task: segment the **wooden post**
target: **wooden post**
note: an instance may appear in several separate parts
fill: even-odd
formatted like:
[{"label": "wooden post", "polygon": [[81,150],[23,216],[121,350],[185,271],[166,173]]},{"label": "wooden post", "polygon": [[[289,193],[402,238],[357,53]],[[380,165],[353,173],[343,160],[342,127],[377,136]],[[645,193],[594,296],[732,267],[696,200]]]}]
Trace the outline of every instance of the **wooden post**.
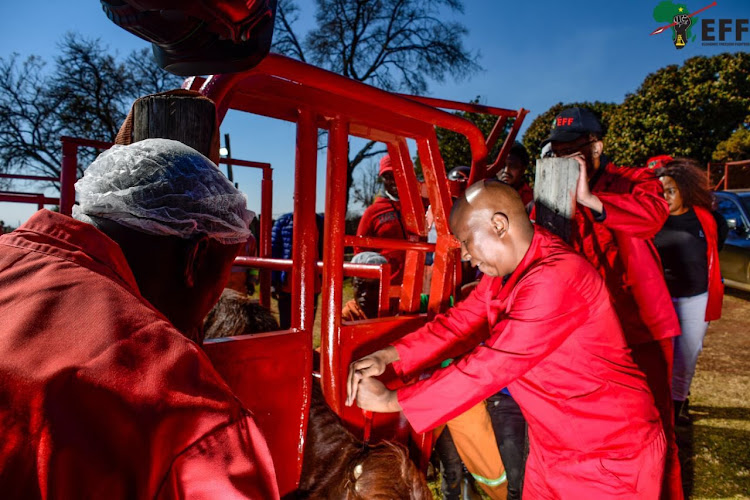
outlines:
[{"label": "wooden post", "polygon": [[132,143],[149,138],[161,138],[177,140],[195,149],[218,164],[218,125],[216,119],[216,108],[211,100],[189,96],[169,95],[152,95],[137,99],[133,106],[133,124]]},{"label": "wooden post", "polygon": [[575,197],[576,185],[579,174],[579,165],[576,160],[568,158],[546,158],[537,160],[534,193],[534,198],[536,210],[536,223],[556,234],[566,241],[570,241],[572,222],[576,207]]}]

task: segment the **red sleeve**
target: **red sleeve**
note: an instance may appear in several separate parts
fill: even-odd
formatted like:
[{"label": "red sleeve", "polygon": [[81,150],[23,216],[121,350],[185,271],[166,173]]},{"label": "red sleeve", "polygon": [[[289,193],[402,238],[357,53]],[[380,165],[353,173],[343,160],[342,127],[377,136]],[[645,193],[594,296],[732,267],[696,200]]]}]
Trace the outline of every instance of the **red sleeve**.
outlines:
[{"label": "red sleeve", "polygon": [[[372,204],[371,206],[366,208],[360,219],[356,233],[356,236],[371,236],[374,231],[372,227],[373,217],[373,208]],[[356,254],[365,250],[360,247],[354,247],[353,251]]]},{"label": "red sleeve", "polygon": [[219,427],[193,444],[175,459],[156,497],[160,500],[173,500],[187,498],[256,499],[279,499],[279,494],[271,456],[264,439],[251,417],[248,416],[235,423]]},{"label": "red sleeve", "polygon": [[[485,344],[477,346],[470,354],[444,369],[437,371],[429,378],[398,390],[398,399],[409,422],[417,432],[423,432],[452,419],[522,376],[560,346],[577,327],[586,320],[589,306],[577,288],[584,286],[603,286],[600,280],[590,280],[590,274],[581,269],[567,273],[571,280],[584,283],[562,282],[558,270],[559,263],[537,267],[519,282],[509,298],[510,308],[493,328],[491,336]],[[433,329],[438,330],[444,327],[432,325]]]},{"label": "red sleeve", "polygon": [[408,378],[422,370],[440,363],[444,360],[460,353],[466,352],[467,348],[461,349],[467,339],[473,338],[475,333],[487,324],[487,306],[486,299],[489,287],[493,278],[484,276],[477,287],[471,292],[467,298],[459,302],[445,313],[437,316],[431,321],[419,329],[403,337],[393,344],[399,355],[399,360],[392,364],[395,371],[403,379]]},{"label": "red sleeve", "polygon": [[648,169],[632,169],[632,177],[633,187],[629,193],[594,192],[602,203],[607,216],[601,223],[612,230],[627,233],[640,238],[652,238],[662,227],[669,215],[668,205],[663,196],[663,187],[660,180]]}]

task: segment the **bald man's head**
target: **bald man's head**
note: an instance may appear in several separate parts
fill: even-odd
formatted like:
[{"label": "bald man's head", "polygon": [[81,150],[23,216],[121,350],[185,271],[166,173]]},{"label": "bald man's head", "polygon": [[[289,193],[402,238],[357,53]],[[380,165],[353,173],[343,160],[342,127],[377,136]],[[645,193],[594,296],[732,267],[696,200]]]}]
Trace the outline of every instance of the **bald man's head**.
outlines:
[{"label": "bald man's head", "polygon": [[512,273],[523,258],[530,245],[533,234],[533,228],[519,195],[512,187],[495,180],[483,180],[469,187],[463,195],[456,200],[451,213],[450,222],[452,231],[461,243],[462,260],[466,260],[486,274],[492,276],[502,276]]}]

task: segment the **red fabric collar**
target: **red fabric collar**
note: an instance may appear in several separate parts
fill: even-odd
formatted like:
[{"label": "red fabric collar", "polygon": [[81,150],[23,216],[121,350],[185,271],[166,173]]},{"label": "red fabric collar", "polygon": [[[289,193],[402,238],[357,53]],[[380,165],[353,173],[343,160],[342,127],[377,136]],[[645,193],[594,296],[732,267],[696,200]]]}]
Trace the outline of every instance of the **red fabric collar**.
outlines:
[{"label": "red fabric collar", "polygon": [[27,249],[64,259],[120,282],[136,296],[141,297],[135,278],[118,244],[95,227],[62,214],[43,209],[37,212],[21,227],[0,239],[4,244]]},{"label": "red fabric collar", "polygon": [[543,248],[550,238],[551,234],[546,230],[538,226],[534,226],[534,235],[530,246],[523,258],[513,273],[509,275],[507,280],[503,284],[503,278],[498,277],[492,278],[495,281],[489,286],[490,295],[488,298],[499,301],[505,301],[517,283],[543,254]]}]

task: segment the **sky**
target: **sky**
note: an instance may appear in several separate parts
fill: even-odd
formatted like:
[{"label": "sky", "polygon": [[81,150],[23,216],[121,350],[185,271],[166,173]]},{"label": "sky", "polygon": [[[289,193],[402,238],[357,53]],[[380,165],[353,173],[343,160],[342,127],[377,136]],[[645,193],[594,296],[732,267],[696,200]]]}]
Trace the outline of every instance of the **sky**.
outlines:
[{"label": "sky", "polygon": [[[664,24],[654,21],[652,14],[659,0],[588,1],[580,0],[530,0],[515,2],[504,0],[464,0],[464,12],[449,15],[469,28],[464,46],[477,56],[483,70],[465,79],[430,83],[429,96],[466,101],[479,95],[483,104],[514,109],[522,107],[530,110],[522,128],[522,134],[534,118],[558,102],[593,101],[622,102],[628,93],[633,93],[648,74],[670,64],[680,64],[689,57],[749,50],[748,46],[702,46],[700,36],[681,50],[676,50],[667,32],[649,37],[651,31]],[[6,0],[0,4],[0,57],[6,58],[16,51],[22,58],[35,54],[51,63],[58,52],[57,45],[66,33],[71,31],[100,40],[123,56],[149,44],[109,22],[97,0],[28,0],[23,2]],[[232,155],[237,158],[271,163],[274,169],[274,216],[291,210],[295,137],[295,125],[231,111],[220,128],[231,136]],[[750,18],[750,0],[718,0],[716,5],[698,16],[707,18]],[[248,197],[250,208],[258,212],[260,205],[260,172],[235,167],[235,179]],[[0,203],[0,219],[14,226],[23,222],[36,210],[36,206]],[[313,0],[299,0],[302,10],[299,28],[304,31],[313,24]],[[325,159],[321,156],[318,163],[318,211],[322,211],[323,204]],[[708,4],[710,0],[673,1],[685,4],[692,13]],[[37,192],[37,188],[30,184],[22,190]],[[750,43],[750,34],[745,33],[743,40]]]}]

